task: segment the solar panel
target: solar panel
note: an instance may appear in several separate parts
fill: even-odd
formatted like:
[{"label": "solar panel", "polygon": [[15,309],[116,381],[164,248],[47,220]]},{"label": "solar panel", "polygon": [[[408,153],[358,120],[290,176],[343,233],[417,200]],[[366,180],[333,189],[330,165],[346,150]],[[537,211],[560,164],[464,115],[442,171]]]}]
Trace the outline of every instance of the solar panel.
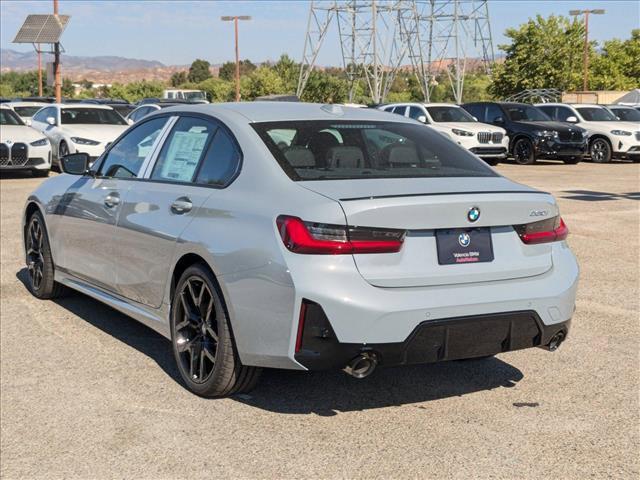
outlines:
[{"label": "solar panel", "polygon": [[65,15],[60,15],[30,14],[26,19],[16,36],[13,43],[54,43],[58,42],[71,16]]}]

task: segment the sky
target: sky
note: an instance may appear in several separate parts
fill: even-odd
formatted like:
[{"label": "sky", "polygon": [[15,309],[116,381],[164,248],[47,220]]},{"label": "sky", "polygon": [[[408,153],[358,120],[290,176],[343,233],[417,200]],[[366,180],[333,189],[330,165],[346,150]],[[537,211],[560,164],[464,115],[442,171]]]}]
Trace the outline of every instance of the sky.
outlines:
[{"label": "sky", "polygon": [[[203,58],[215,65],[234,58],[232,22],[220,22],[220,15],[252,15],[252,20],[240,22],[240,56],[256,62],[275,60],[284,53],[297,60],[301,60],[309,8],[309,1],[162,1],[158,0],[120,1],[102,1],[60,0],[60,13],[73,16],[62,38],[67,54],[83,56],[112,55],[158,61],[168,65],[187,65],[196,58]],[[561,1],[489,0],[492,33],[497,54],[499,44],[505,43],[504,30],[510,27],[516,27],[534,15],[567,14],[570,9],[606,8],[606,15],[590,17],[590,38],[600,42],[613,38],[629,38],[632,28],[640,28],[640,0]],[[28,52],[32,46],[11,43],[27,13],[52,13],[52,1],[0,0],[0,48]],[[319,65],[341,65],[337,29],[331,28],[317,60]]]}]

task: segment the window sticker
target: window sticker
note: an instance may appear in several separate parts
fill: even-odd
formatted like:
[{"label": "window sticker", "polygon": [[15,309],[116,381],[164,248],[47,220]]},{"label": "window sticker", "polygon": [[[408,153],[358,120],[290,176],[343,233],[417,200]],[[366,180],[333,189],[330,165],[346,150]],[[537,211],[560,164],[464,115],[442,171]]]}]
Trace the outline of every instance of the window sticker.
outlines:
[{"label": "window sticker", "polygon": [[167,179],[187,182],[191,180],[203,150],[208,137],[207,133],[193,129],[187,132],[175,132],[168,150],[165,162],[162,167],[161,176]]}]

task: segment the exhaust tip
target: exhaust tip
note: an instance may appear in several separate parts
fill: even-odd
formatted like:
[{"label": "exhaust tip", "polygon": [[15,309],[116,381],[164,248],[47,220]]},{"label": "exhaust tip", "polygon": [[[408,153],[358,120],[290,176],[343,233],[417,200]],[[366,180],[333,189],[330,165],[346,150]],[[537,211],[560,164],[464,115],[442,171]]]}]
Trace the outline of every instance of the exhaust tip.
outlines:
[{"label": "exhaust tip", "polygon": [[358,379],[362,379],[367,377],[373,373],[377,366],[378,362],[377,356],[373,353],[362,353],[350,361],[343,370],[351,376]]},{"label": "exhaust tip", "polygon": [[565,338],[565,333],[564,331],[560,331],[553,336],[549,342],[547,346],[548,351],[553,351],[557,350],[564,340]]}]

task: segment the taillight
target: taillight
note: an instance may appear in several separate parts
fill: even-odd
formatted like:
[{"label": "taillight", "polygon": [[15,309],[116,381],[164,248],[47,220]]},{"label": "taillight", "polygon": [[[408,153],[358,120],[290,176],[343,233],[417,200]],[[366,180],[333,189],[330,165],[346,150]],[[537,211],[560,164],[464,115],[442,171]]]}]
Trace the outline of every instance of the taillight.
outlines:
[{"label": "taillight", "polygon": [[558,241],[566,239],[569,232],[568,228],[560,216],[557,216],[552,218],[527,224],[514,226],[514,227],[524,244],[538,244]]},{"label": "taillight", "polygon": [[308,222],[303,221],[299,218],[283,215],[278,217],[276,223],[284,244],[291,252],[303,254],[352,254],[375,253],[395,253],[401,249],[405,234],[405,230],[371,228],[367,227],[354,227]]}]

